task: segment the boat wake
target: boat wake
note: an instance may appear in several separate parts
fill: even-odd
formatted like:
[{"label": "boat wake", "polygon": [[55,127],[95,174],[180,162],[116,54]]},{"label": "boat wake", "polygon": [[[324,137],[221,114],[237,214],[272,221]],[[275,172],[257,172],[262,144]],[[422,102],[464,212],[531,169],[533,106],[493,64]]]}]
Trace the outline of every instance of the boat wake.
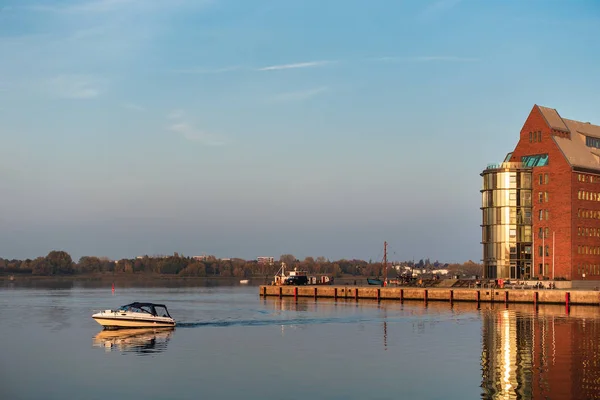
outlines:
[{"label": "boat wake", "polygon": [[176,326],[178,328],[218,327],[241,326],[279,326],[283,325],[287,326],[292,325],[309,325],[335,323],[354,323],[369,322],[373,319],[361,318],[297,318],[295,319],[278,319],[256,320],[226,320],[216,321],[194,322],[178,322]]}]

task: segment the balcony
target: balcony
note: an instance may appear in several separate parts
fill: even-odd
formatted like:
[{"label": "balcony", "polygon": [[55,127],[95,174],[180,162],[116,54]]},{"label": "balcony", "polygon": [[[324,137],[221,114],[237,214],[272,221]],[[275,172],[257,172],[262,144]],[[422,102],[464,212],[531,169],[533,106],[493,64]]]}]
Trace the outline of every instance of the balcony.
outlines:
[{"label": "balcony", "polygon": [[526,166],[525,165],[525,164],[521,162],[503,162],[501,163],[488,164],[485,170],[506,169],[520,169],[531,168]]}]

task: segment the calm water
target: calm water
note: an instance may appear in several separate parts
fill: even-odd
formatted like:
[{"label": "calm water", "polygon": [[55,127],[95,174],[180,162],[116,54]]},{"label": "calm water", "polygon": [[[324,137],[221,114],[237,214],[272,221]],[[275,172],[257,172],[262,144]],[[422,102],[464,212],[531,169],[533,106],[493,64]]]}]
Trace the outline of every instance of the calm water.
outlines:
[{"label": "calm water", "polygon": [[[562,306],[543,306],[536,311],[531,305],[511,307],[464,304],[405,302],[345,302],[260,298],[257,287],[223,287],[117,288],[113,295],[109,287],[96,288],[73,284],[49,288],[39,282],[35,288],[0,283],[0,399],[257,399],[451,399],[510,398],[587,399],[600,398],[600,367],[598,359],[600,344],[600,310],[592,307],[572,307],[568,316]],[[174,331],[130,333],[101,332],[101,328],[90,316],[96,310],[115,307],[134,301],[152,301],[166,304],[179,325]]]}]

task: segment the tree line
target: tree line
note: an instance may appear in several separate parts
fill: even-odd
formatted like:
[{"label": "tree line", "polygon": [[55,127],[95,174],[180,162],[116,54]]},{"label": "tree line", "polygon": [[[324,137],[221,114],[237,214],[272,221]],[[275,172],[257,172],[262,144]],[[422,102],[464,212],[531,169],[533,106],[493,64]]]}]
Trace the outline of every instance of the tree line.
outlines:
[{"label": "tree line", "polygon": [[[255,260],[246,260],[238,258],[220,259],[210,256],[200,260],[175,253],[171,256],[155,257],[146,256],[133,259],[124,259],[113,261],[105,257],[87,256],[82,257],[75,263],[68,252],[55,250],[44,257],[21,260],[7,260],[0,257],[0,274],[28,274],[42,276],[67,275],[78,275],[98,273],[139,274],[159,274],[195,277],[233,277],[246,278],[254,276],[271,277],[278,271],[284,261],[287,271],[294,268],[314,274],[326,274],[333,277],[350,276],[382,276],[383,263],[355,259],[330,261],[324,257],[307,257],[300,261],[290,254],[284,254],[274,263],[260,263]],[[401,262],[400,265],[421,269],[449,269],[452,274],[463,273],[474,275],[480,274],[482,265],[471,261],[461,264],[444,264],[426,259],[416,263],[411,261]],[[394,273],[388,268],[388,277],[393,277]]]}]

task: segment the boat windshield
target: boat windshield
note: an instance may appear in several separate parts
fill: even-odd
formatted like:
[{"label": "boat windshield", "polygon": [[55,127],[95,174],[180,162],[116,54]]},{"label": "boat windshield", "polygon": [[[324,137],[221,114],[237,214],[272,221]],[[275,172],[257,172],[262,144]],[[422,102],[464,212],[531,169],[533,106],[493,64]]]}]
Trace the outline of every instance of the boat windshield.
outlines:
[{"label": "boat windshield", "polygon": [[167,307],[159,306],[155,306],[156,315],[158,316],[165,317],[170,317],[170,316],[166,308]]},{"label": "boat windshield", "polygon": [[133,312],[142,313],[147,313],[152,315],[156,315],[153,311],[151,306],[145,305],[141,306],[135,305],[124,305],[119,308],[119,311]]},{"label": "boat windshield", "polygon": [[122,312],[126,312],[147,313],[153,316],[170,317],[170,316],[166,308],[166,306],[157,304],[149,303],[137,303],[137,302],[122,306],[117,310]]}]

